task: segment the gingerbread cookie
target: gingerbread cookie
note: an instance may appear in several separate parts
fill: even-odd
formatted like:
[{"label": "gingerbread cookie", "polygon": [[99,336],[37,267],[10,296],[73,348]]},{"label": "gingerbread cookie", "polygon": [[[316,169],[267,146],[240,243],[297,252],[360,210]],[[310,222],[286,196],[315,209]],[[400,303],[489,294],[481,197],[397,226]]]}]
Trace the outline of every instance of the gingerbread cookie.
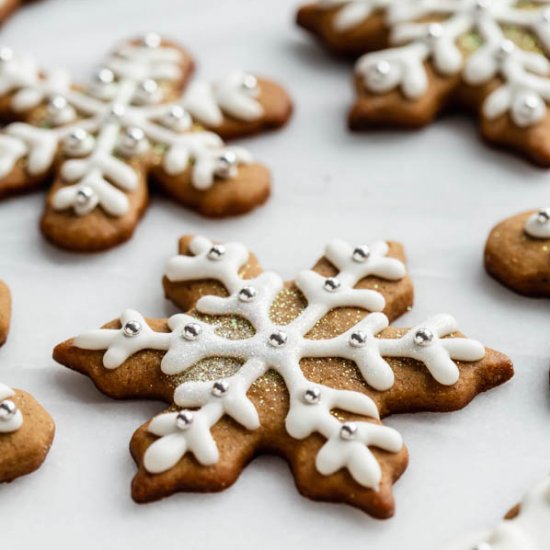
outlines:
[{"label": "gingerbread cookie", "polygon": [[[36,401],[30,394],[20,390],[14,390],[0,382],[0,482],[9,482],[20,476],[28,474],[39,468],[45,459],[52,442],[55,429],[53,421],[49,415]],[[0,281],[0,346],[5,341],[9,324],[10,310],[10,300],[9,291],[6,285]]]},{"label": "gingerbread cookie", "polygon": [[5,343],[8,333],[10,324],[11,314],[11,299],[10,292],[6,284],[0,280],[0,346]]},{"label": "gingerbread cookie", "polygon": [[491,231],[486,244],[484,257],[486,269],[490,275],[509,288],[523,295],[534,297],[550,297],[550,208],[544,208],[537,211],[528,211],[509,218],[500,223]]},{"label": "gingerbread cookie", "polygon": [[460,541],[445,547],[445,550],[545,550],[550,548],[550,478],[547,478],[528,493],[521,504],[510,511],[504,520],[492,531],[471,535]]},{"label": "gingerbread cookie", "polygon": [[396,0],[322,0],[299,10],[298,22],[314,33],[333,49],[354,55],[366,52],[356,63],[355,78],[357,100],[349,115],[350,128],[361,131],[376,126],[420,127],[430,123],[444,108],[459,106],[478,113],[482,135],[489,143],[514,149],[540,165],[550,166],[550,116],[547,103],[550,99],[550,5],[548,1],[526,2],[522,0],[451,0],[447,2]]},{"label": "gingerbread cookie", "polygon": [[509,358],[461,335],[451,315],[437,315],[411,329],[388,328],[389,321],[409,310],[413,299],[412,284],[405,271],[403,249],[399,244],[379,242],[354,248],[342,241],[331,242],[312,270],[301,272],[295,282],[285,283],[277,273],[262,270],[256,258],[240,243],[215,244],[203,237],[183,237],[177,255],[168,262],[164,282],[165,295],[185,312],[166,319],[148,319],[132,309],[124,312],[120,319],[56,346],[53,357],[63,365],[89,376],[101,391],[114,398],[151,398],[165,400],[171,407],[137,430],[131,442],[131,452],[139,468],[131,489],[136,502],[152,501],[180,491],[221,491],[235,482],[244,466],[260,453],[274,453],[288,460],[300,492],[312,499],[347,503],[384,519],[394,514],[392,486],[407,466],[407,453],[399,433],[380,422],[385,415],[418,411],[452,411],[463,407],[479,393],[507,381],[514,373]]},{"label": "gingerbread cookie", "polygon": [[193,60],[185,50],[152,32],[140,39],[126,42],[113,52],[87,87],[73,85],[68,74],[62,71],[42,72],[29,57],[17,55],[7,48],[0,49],[0,115],[10,123],[0,135],[0,198],[44,186],[53,180],[41,224],[44,235],[54,244],[70,250],[89,252],[110,248],[130,238],[148,203],[148,181],[155,182],[158,188],[178,202],[205,215],[217,217],[244,213],[263,203],[270,195],[270,175],[268,169],[254,161],[250,153],[243,148],[225,145],[222,139],[246,136],[282,126],[288,119],[292,109],[289,97],[281,87],[272,81],[239,71],[233,72],[214,84],[195,82],[184,90],[193,68]]}]

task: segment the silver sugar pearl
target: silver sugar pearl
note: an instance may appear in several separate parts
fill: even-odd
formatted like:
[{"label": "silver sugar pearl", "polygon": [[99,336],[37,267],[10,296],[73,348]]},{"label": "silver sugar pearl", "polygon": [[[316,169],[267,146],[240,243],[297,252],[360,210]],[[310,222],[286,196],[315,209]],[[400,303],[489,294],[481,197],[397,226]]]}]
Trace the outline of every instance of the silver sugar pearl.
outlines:
[{"label": "silver sugar pearl", "polygon": [[148,102],[154,99],[159,91],[159,85],[155,80],[151,79],[146,79],[140,83],[137,92],[137,97],[138,101],[143,102]]},{"label": "silver sugar pearl", "polygon": [[433,342],[434,338],[434,333],[430,329],[426,328],[419,328],[414,335],[414,343],[419,346],[428,346]]},{"label": "silver sugar pearl", "polygon": [[66,122],[65,117],[70,107],[66,98],[62,96],[53,96],[49,101],[47,108],[48,115],[50,120],[55,124]]},{"label": "silver sugar pearl", "polygon": [[190,428],[193,422],[194,418],[192,411],[180,411],[176,417],[176,427],[181,430],[186,430]]},{"label": "silver sugar pearl", "polygon": [[239,300],[246,303],[250,302],[256,297],[257,293],[256,289],[254,287],[250,286],[245,286],[239,291],[238,296]]},{"label": "silver sugar pearl", "polygon": [[436,39],[440,38],[443,34],[443,26],[439,23],[431,23],[428,27],[428,29],[427,34],[429,39]]},{"label": "silver sugar pearl", "polygon": [[95,73],[94,79],[98,84],[103,85],[109,85],[113,83],[115,79],[115,75],[113,71],[107,68],[101,68]]},{"label": "silver sugar pearl", "polygon": [[0,50],[0,62],[7,62],[13,59],[14,55],[13,51],[11,48],[5,47],[1,47]]},{"label": "silver sugar pearl", "polygon": [[216,163],[216,168],[215,172],[218,177],[223,178],[229,178],[233,176],[236,166],[238,161],[236,153],[230,150],[226,150],[218,156]]},{"label": "silver sugar pearl", "polygon": [[269,344],[273,347],[279,348],[285,346],[288,340],[288,337],[286,333],[282,331],[276,331],[270,335],[268,340]]},{"label": "silver sugar pearl", "polygon": [[211,394],[216,397],[221,397],[225,395],[228,391],[229,389],[229,385],[227,381],[223,380],[219,380],[214,382],[211,390]]},{"label": "silver sugar pearl", "polygon": [[84,128],[74,128],[63,140],[63,151],[68,155],[81,155],[86,153],[90,144],[91,138],[90,134]]},{"label": "silver sugar pearl", "polygon": [[315,388],[310,388],[305,391],[303,397],[304,402],[311,405],[319,403],[321,398],[321,393],[319,389],[314,387]]},{"label": "silver sugar pearl", "polygon": [[79,188],[76,195],[75,201],[77,205],[83,207],[89,204],[92,199],[94,195],[94,191],[91,187],[84,185]]},{"label": "silver sugar pearl", "polygon": [[145,143],[145,139],[146,139],[144,131],[138,127],[127,127],[124,131],[121,137],[120,144],[120,148],[123,153],[127,155],[134,155],[139,152]]},{"label": "silver sugar pearl", "polygon": [[346,422],[341,426],[340,431],[340,438],[347,441],[355,439],[357,434],[358,428],[356,424],[352,422]]},{"label": "silver sugar pearl", "polygon": [[324,282],[323,284],[323,288],[328,292],[334,292],[338,290],[341,286],[341,284],[339,280],[335,277],[327,277]]},{"label": "silver sugar pearl", "polygon": [[132,320],[129,321],[124,324],[123,328],[123,332],[124,336],[129,337],[135,337],[141,332],[142,328],[141,324],[138,321]]},{"label": "silver sugar pearl", "polygon": [[241,82],[241,86],[245,91],[252,92],[257,90],[258,88],[258,81],[256,77],[253,75],[248,73],[244,75]]},{"label": "silver sugar pearl", "polygon": [[524,98],[522,107],[529,111],[534,111],[539,105],[539,101],[536,96],[530,95],[525,98]]},{"label": "silver sugar pearl", "polygon": [[17,412],[17,407],[12,400],[5,400],[0,403],[0,421],[7,421],[14,417]]},{"label": "silver sugar pearl", "polygon": [[352,257],[353,261],[358,262],[356,263],[361,263],[365,261],[369,258],[370,254],[370,250],[368,246],[364,245],[362,245],[357,247],[353,250]]},{"label": "silver sugar pearl", "polygon": [[119,103],[114,103],[109,112],[109,116],[112,118],[118,119],[124,116],[126,110],[124,105]]},{"label": "silver sugar pearl", "polygon": [[355,347],[360,347],[364,346],[367,342],[367,335],[365,332],[358,330],[359,331],[354,331],[350,336],[348,341],[350,346]]},{"label": "silver sugar pearl", "polygon": [[196,340],[199,336],[201,334],[202,330],[201,326],[197,323],[192,322],[187,324],[183,327],[182,333],[182,337],[187,340],[190,341]]},{"label": "silver sugar pearl", "polygon": [[170,128],[174,129],[176,131],[182,131],[190,128],[192,124],[192,119],[190,114],[180,105],[173,105],[166,114],[163,119],[164,124]]},{"label": "silver sugar pearl", "polygon": [[153,32],[147,32],[142,38],[142,43],[145,47],[152,48],[157,48],[161,46],[162,40],[161,36],[157,33]]},{"label": "silver sugar pearl", "polygon": [[550,208],[541,208],[537,214],[537,216],[536,220],[538,224],[543,225],[547,224],[550,220]]},{"label": "silver sugar pearl", "polygon": [[221,260],[224,255],[225,255],[226,251],[225,246],[224,246],[220,244],[215,244],[217,245],[212,246],[210,250],[208,251],[207,256],[209,260],[216,261]]}]

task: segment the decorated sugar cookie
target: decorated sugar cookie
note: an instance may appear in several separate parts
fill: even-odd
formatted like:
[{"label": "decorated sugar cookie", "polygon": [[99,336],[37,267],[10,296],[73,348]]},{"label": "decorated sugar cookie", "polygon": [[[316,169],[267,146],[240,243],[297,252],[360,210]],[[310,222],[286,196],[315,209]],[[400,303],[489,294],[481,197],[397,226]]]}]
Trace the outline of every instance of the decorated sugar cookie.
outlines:
[{"label": "decorated sugar cookie", "polygon": [[549,477],[529,491],[520,505],[514,508],[494,530],[469,536],[462,540],[448,546],[443,550],[545,550],[550,548],[550,479]]},{"label": "decorated sugar cookie", "polygon": [[[36,401],[30,394],[20,390],[15,390],[5,385],[0,382],[0,483],[9,482],[20,476],[28,474],[39,468],[45,459],[52,442],[55,429],[53,421],[49,415]],[[10,311],[10,297],[8,287],[0,280],[0,346],[5,342],[9,325]]]},{"label": "decorated sugar cookie", "polygon": [[350,113],[349,122],[352,129],[361,130],[380,125],[385,126],[420,127],[430,122],[445,108],[459,106],[478,113],[482,136],[493,144],[514,149],[540,165],[550,166],[550,119],[548,108],[550,97],[550,2],[543,0],[528,2],[521,0],[452,0],[446,1],[418,0],[321,0],[302,8],[298,15],[298,23],[312,32],[335,51],[359,56],[355,69],[357,100]]},{"label": "decorated sugar cookie", "polygon": [[420,411],[449,411],[462,408],[480,392],[504,383],[514,374],[509,358],[459,333],[455,319],[447,314],[436,315],[409,329],[390,328],[389,323],[411,307],[414,288],[406,272],[401,244],[380,242],[354,247],[343,241],[332,241],[312,270],[302,271],[293,282],[285,283],[277,273],[262,270],[256,258],[240,243],[215,244],[204,237],[183,237],[177,255],[166,264],[164,294],[184,312],[165,319],[149,319],[131,308],[101,329],[86,332],[55,347],[54,358],[63,365],[89,376],[101,391],[114,398],[152,398],[167,401],[169,408],[136,431],[130,449],[139,469],[132,485],[132,497],[140,503],[155,500],[180,491],[221,491],[235,482],[243,468],[257,455],[270,452],[284,457],[289,463],[300,492],[313,499],[350,504],[382,519],[393,515],[392,485],[407,467],[407,452],[400,434],[380,421],[387,415]]},{"label": "decorated sugar cookie", "polygon": [[41,224],[42,231],[49,240],[62,248],[87,252],[107,249],[129,239],[148,203],[148,183],[153,180],[160,189],[176,201],[205,215],[217,217],[244,213],[264,202],[270,194],[270,175],[268,169],[255,161],[250,153],[242,147],[226,145],[222,139],[246,136],[283,125],[290,116],[291,104],[286,92],[272,81],[239,71],[231,72],[215,83],[195,82],[184,88],[193,69],[193,62],[187,51],[151,32],[141,39],[125,42],[109,56],[90,84],[84,87],[75,85],[64,71],[42,72],[33,60],[6,48],[0,49],[0,114],[10,122],[0,134],[0,198],[46,185],[52,182]]},{"label": "decorated sugar cookie", "polygon": [[514,216],[503,221],[493,228],[488,238],[485,249],[485,266],[489,274],[506,286],[521,294],[534,297],[550,297],[550,208],[542,208],[538,210],[525,212]]}]

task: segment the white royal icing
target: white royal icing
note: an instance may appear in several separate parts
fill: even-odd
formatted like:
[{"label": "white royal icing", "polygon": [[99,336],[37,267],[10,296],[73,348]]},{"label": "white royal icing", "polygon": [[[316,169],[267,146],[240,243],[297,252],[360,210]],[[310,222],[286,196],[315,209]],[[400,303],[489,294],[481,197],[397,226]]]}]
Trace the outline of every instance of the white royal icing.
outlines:
[{"label": "white royal icing", "polygon": [[[57,211],[72,208],[77,215],[86,215],[99,205],[112,216],[123,216],[129,209],[127,194],[138,187],[138,175],[126,159],[146,155],[152,144],[162,157],[162,165],[167,174],[177,176],[190,168],[192,185],[203,191],[212,186],[216,178],[227,179],[237,176],[239,165],[252,162],[252,156],[243,148],[226,146],[218,135],[209,131],[195,131],[191,114],[200,122],[219,127],[225,113],[240,120],[250,121],[262,116],[263,110],[257,99],[260,90],[254,77],[238,71],[214,85],[196,83],[175,102],[164,102],[162,83],[177,82],[181,77],[182,52],[174,48],[163,46],[157,34],[145,38],[143,44],[125,43],[108,59],[99,74],[102,78],[85,89],[73,88],[68,74],[60,70],[44,75],[30,58],[15,55],[8,49],[0,49],[0,96],[11,94],[11,106],[17,112],[24,113],[47,101],[52,128],[40,128],[21,122],[8,125],[0,135],[0,178],[8,175],[19,160],[26,158],[28,172],[32,175],[43,174],[52,167],[60,146],[69,158],[61,165],[61,176],[69,185],[59,189],[53,196],[52,205]],[[84,132],[81,146],[75,150],[64,146],[75,133]],[[124,132],[134,133],[127,139]]]},{"label": "white royal icing", "polygon": [[527,219],[524,228],[525,232],[531,237],[538,239],[550,239],[550,208],[544,208],[533,214]]},{"label": "white royal icing", "polygon": [[14,396],[15,392],[9,387],[0,383],[0,434],[4,433],[12,433],[20,429],[23,423],[23,418],[21,412],[10,398]]},{"label": "white royal icing", "polygon": [[[442,384],[451,385],[457,381],[459,373],[455,360],[476,361],[484,357],[485,350],[478,342],[464,338],[442,339],[457,330],[455,320],[447,315],[436,316],[397,339],[378,336],[388,325],[388,318],[381,312],[385,305],[384,297],[378,291],[354,288],[359,281],[370,275],[396,281],[405,277],[405,267],[399,260],[387,256],[388,244],[381,242],[355,249],[343,241],[333,241],[326,247],[325,255],[339,273],[328,279],[313,271],[302,271],[295,282],[308,304],[296,318],[287,325],[277,325],[270,319],[270,309],[285,283],[275,272],[264,272],[253,279],[244,279],[239,275],[249,256],[247,249],[239,242],[216,246],[205,237],[195,237],[190,244],[191,256],[179,255],[167,262],[166,276],[171,281],[217,280],[228,290],[228,297],[204,296],[195,305],[201,314],[235,316],[247,320],[256,331],[247,339],[229,339],[218,334],[215,326],[185,314],[173,315],[168,322],[170,333],[153,331],[139,313],[127,309],[121,318],[122,329],[95,329],[76,338],[74,344],[83,349],[104,350],[103,365],[110,369],[117,368],[137,351],[149,349],[165,350],[160,369],[167,375],[180,375],[204,358],[225,357],[245,361],[236,374],[213,382],[190,381],[180,384],[175,390],[174,401],[193,421],[185,423],[178,419],[178,412],[163,413],[151,421],[148,430],[160,438],[148,448],[144,458],[145,468],[152,473],[162,472],[174,466],[189,451],[202,465],[215,464],[218,459],[218,450],[209,429],[226,414],[251,431],[259,426],[258,414],[246,394],[250,386],[271,368],[284,380],[290,396],[290,407],[286,420],[286,429],[293,438],[301,439],[318,432],[327,440],[315,458],[318,472],[327,475],[345,467],[357,482],[366,487],[377,489],[381,479],[381,468],[368,446],[373,446],[395,453],[402,448],[402,437],[393,429],[370,422],[343,423],[330,413],[336,409],[379,419],[376,403],[362,393],[329,388],[306,379],[300,368],[300,359],[308,357],[339,357],[355,362],[366,382],[376,390],[387,390],[394,384],[394,374],[385,357],[411,358],[423,363],[432,376]],[[344,333],[329,339],[311,339],[306,336],[328,312],[338,307],[358,307],[366,310],[366,317]],[[139,328],[131,336],[125,335],[125,328],[134,320]],[[429,342],[415,342],[419,330],[430,335]],[[216,394],[216,383],[225,390]]]},{"label": "white royal icing", "polygon": [[550,546],[550,477],[529,491],[521,504],[520,515],[510,520],[504,520],[491,532],[475,534],[448,546],[444,550],[547,550]]},{"label": "white royal icing", "polygon": [[[376,93],[385,93],[399,87],[409,99],[417,99],[426,93],[428,84],[425,62],[430,58],[435,69],[442,75],[452,75],[461,72],[465,82],[471,85],[481,85],[497,77],[501,82],[484,101],[483,114],[491,120],[507,113],[518,127],[527,127],[540,122],[546,114],[546,105],[550,98],[550,62],[546,56],[535,52],[524,50],[505,37],[504,27],[512,25],[533,33],[546,49],[550,47],[550,1],[537,0],[535,8],[524,9],[519,0],[407,0],[321,0],[321,6],[342,6],[335,20],[336,27],[344,30],[358,24],[375,10],[382,10],[390,30],[392,48],[366,54],[357,61],[356,71],[362,77],[367,88]],[[475,32],[481,37],[482,45],[465,60],[457,44],[459,38],[469,32]],[[443,17],[441,23],[425,22],[426,17]]]}]

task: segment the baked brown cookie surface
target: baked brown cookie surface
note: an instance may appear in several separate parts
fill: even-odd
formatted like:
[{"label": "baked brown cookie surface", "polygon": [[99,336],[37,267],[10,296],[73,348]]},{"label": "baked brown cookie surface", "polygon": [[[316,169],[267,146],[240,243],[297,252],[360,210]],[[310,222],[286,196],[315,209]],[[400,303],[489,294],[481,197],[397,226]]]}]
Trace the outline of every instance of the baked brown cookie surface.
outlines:
[{"label": "baked brown cookie surface", "polygon": [[124,42],[108,56],[90,84],[82,87],[73,83],[64,71],[41,72],[29,58],[5,48],[0,51],[0,117],[8,124],[0,134],[0,199],[50,185],[41,225],[42,232],[49,241],[65,249],[84,252],[106,250],[129,239],[147,207],[150,184],[183,205],[207,216],[218,217],[243,214],[263,203],[270,196],[271,172],[242,147],[225,145],[223,139],[249,136],[283,126],[291,116],[292,104],[287,92],[272,80],[236,70],[214,83],[196,81],[188,83],[195,63],[185,49],[150,32],[142,38]]},{"label": "baked brown cookie surface", "polygon": [[5,343],[8,333],[10,325],[11,315],[11,297],[9,289],[5,283],[0,280],[0,346]]},{"label": "baked brown cookie surface", "polygon": [[14,390],[0,383],[0,482],[10,482],[19,477],[33,472],[41,466],[48,453],[54,437],[55,427],[53,420],[44,408],[29,394],[21,390]]},{"label": "baked brown cookie surface", "polygon": [[529,211],[516,215],[501,222],[493,228],[486,243],[484,256],[485,266],[488,273],[504,285],[521,294],[533,297],[550,297],[550,209],[544,208],[537,211]]},{"label": "baked brown cookie surface", "polygon": [[521,504],[516,506],[506,515],[504,519],[494,530],[468,536],[462,540],[444,547],[444,550],[525,550],[529,549],[542,550],[550,547],[550,479],[546,479],[528,492]]},{"label": "baked brown cookie surface", "polygon": [[395,510],[391,487],[407,467],[408,454],[399,433],[380,422],[385,415],[423,411],[452,411],[463,407],[479,393],[503,383],[514,374],[509,358],[461,335],[451,315],[437,315],[411,329],[390,328],[387,323],[411,309],[414,289],[405,269],[403,248],[398,243],[378,243],[353,247],[343,241],[332,241],[312,270],[301,271],[295,281],[285,283],[276,273],[262,270],[255,256],[239,243],[215,244],[203,237],[185,237],[180,240],[179,255],[168,261],[164,281],[165,296],[185,312],[166,319],[148,319],[132,309],[124,312],[120,319],[56,346],[53,357],[63,365],[89,376],[103,393],[118,399],[136,398],[161,399],[171,406],[135,432],[130,449],[139,469],[131,487],[134,500],[145,503],[182,491],[221,491],[235,482],[243,468],[258,454],[269,453],[284,457],[289,463],[299,491],[312,499],[348,503],[378,518],[389,518]]},{"label": "baked brown cookie surface", "polygon": [[[0,382],[0,482],[10,482],[16,478],[32,472],[41,466],[46,456],[53,440],[55,429],[53,421],[50,416],[37,402],[30,394],[20,390],[14,390]],[[8,287],[0,280],[0,346],[6,341],[11,311],[11,301]]]},{"label": "baked brown cookie surface", "polygon": [[515,150],[537,164],[550,167],[550,116],[547,103],[550,98],[550,21],[547,2],[534,3],[515,0],[503,8],[501,2],[479,0],[412,4],[407,0],[320,0],[299,9],[298,24],[310,31],[333,51],[353,56],[363,55],[357,60],[355,72],[356,101],[349,115],[350,129],[363,130],[381,126],[416,128],[429,124],[442,110],[459,107],[478,115],[482,137],[492,144]]}]

